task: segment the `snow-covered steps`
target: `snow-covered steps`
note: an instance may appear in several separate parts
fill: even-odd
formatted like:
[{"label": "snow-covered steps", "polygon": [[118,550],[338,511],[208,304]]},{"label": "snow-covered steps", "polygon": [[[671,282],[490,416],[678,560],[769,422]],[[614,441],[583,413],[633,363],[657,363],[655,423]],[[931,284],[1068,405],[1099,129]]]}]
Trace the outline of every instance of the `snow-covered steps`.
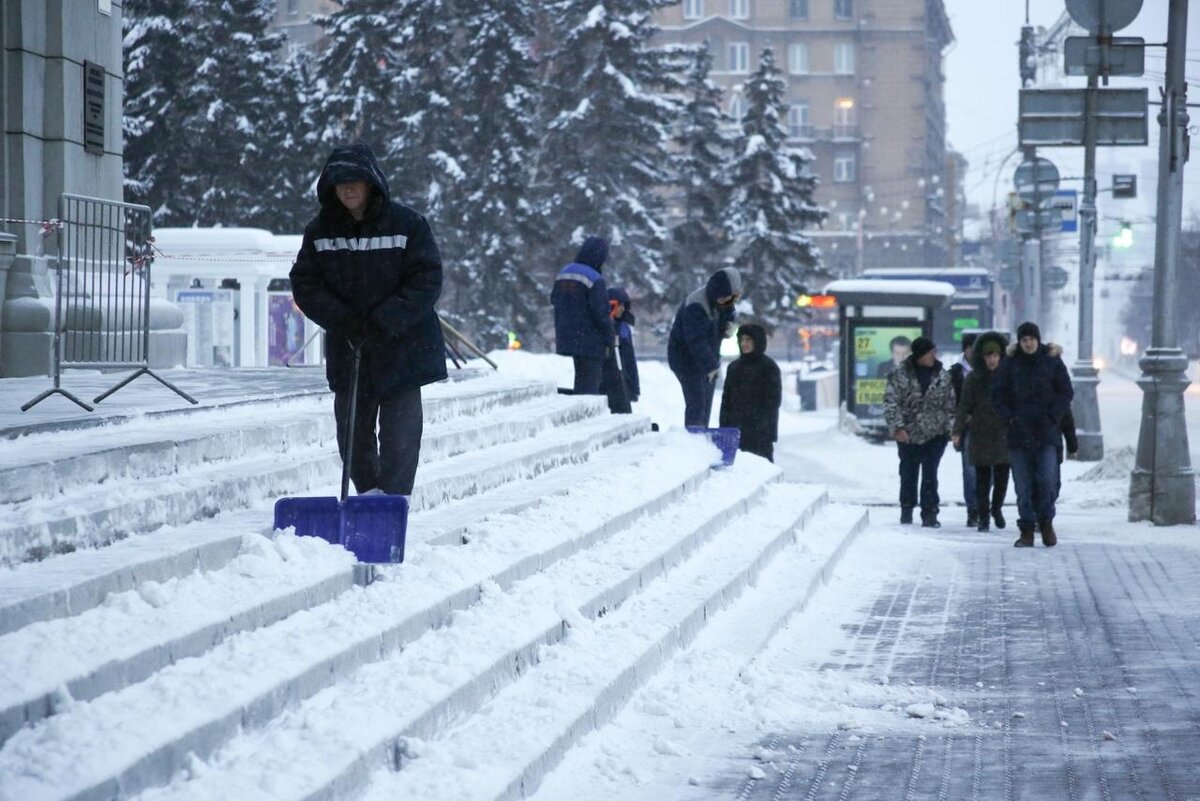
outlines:
[{"label": "snow-covered steps", "polygon": [[[122,432],[104,429],[93,452],[78,452],[46,467],[63,493],[0,504],[0,565],[104,545],[168,525],[179,525],[284,494],[330,494],[340,470],[330,412],[310,401],[275,410],[271,424],[253,423],[244,431],[214,428],[180,444],[166,439],[160,426],[124,434],[128,438],[145,440],[117,447],[111,444]],[[422,490],[412,499],[416,508],[458,496],[458,487],[471,494],[501,481],[504,471],[495,469],[504,459],[512,464],[512,477],[533,475],[565,460],[583,459],[593,448],[574,449],[573,443],[560,444],[565,450],[555,455],[544,448],[520,447],[558,429],[571,429],[591,418],[609,419],[601,398],[572,398],[557,395],[551,383],[488,377],[438,385],[427,391],[423,470],[433,469],[438,480],[419,479]],[[454,466],[430,467],[447,458],[505,448],[512,447],[511,455],[495,454],[479,463],[491,470],[472,483],[454,472],[474,468],[470,459],[459,458]],[[647,427],[640,417],[611,423],[593,422],[598,429],[612,424],[618,432],[598,434],[597,447],[621,440]]]},{"label": "snow-covered steps", "polygon": [[45,718],[75,701],[85,701],[140,681],[167,665],[203,653],[231,635],[270,624],[333,599],[354,585],[354,556],[314,538],[283,536],[273,539],[251,533],[241,538],[239,552],[222,570],[198,572],[161,582],[143,581],[127,592],[109,595],[102,604],[80,614],[27,626],[0,638],[0,652],[5,652],[6,682],[0,689],[0,743],[26,724]]},{"label": "snow-covered steps", "polygon": [[[205,758],[243,730],[263,726],[290,707],[332,685],[355,669],[388,656],[432,629],[451,622],[455,614],[478,603],[488,585],[506,587],[608,537],[672,503],[687,503],[693,492],[680,499],[679,487],[707,484],[714,448],[705,440],[684,434],[655,435],[662,443],[649,457],[603,479],[604,505],[596,505],[597,485],[583,485],[516,515],[498,515],[471,527],[469,544],[415,549],[406,565],[382,570],[382,579],[365,588],[355,587],[329,602],[266,627],[229,637],[200,657],[184,659],[135,684],[84,703],[67,704],[58,713],[16,733],[0,750],[0,784],[23,798],[116,798],[164,782],[198,758]],[[591,512],[581,520],[581,508]]]}]

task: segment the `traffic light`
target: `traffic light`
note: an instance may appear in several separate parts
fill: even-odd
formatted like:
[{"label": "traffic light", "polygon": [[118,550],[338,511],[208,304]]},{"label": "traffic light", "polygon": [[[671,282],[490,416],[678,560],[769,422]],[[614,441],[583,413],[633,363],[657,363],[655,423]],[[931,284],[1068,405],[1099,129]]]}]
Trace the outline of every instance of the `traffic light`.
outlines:
[{"label": "traffic light", "polygon": [[1132,224],[1126,221],[1122,221],[1120,231],[1112,237],[1111,243],[1113,248],[1120,249],[1127,249],[1132,247],[1133,243],[1133,233]]},{"label": "traffic light", "polygon": [[1036,77],[1036,56],[1035,29],[1031,25],[1022,26],[1019,47],[1019,72],[1023,87],[1033,83]]}]

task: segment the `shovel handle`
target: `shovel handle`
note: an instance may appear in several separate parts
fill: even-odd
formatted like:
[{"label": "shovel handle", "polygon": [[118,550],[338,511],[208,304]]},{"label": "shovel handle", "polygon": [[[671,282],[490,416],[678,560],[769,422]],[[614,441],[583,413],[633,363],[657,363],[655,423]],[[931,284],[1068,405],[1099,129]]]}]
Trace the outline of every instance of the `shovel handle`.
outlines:
[{"label": "shovel handle", "polygon": [[346,422],[345,440],[346,444],[346,456],[343,462],[341,478],[340,501],[345,502],[349,494],[350,466],[353,460],[355,437],[360,365],[361,361],[362,342],[351,341],[352,357],[351,382],[349,405]]}]

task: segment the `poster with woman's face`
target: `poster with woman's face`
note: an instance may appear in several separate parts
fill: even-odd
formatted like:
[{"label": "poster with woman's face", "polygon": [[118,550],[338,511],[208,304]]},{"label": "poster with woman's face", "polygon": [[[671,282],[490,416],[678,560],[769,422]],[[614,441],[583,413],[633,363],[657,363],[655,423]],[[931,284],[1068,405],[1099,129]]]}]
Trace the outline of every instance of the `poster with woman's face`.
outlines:
[{"label": "poster with woman's face", "polygon": [[855,414],[868,417],[883,417],[883,397],[888,375],[910,354],[912,341],[924,333],[920,325],[864,325],[852,327],[853,361],[853,378],[851,395]]}]

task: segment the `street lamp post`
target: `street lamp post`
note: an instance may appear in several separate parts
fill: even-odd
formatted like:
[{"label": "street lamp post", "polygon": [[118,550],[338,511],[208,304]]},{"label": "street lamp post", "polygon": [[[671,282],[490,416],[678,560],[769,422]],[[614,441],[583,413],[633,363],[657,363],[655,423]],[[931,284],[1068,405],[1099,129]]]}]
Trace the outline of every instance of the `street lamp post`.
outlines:
[{"label": "street lamp post", "polygon": [[[1093,75],[1088,77],[1084,123],[1084,178],[1083,195],[1079,209],[1080,244],[1078,318],[1078,357],[1072,368],[1074,395],[1072,407],[1078,438],[1078,458],[1082,461],[1099,461],[1103,455],[1103,442],[1097,396],[1098,372],[1093,363],[1093,316],[1095,251],[1094,247],[1097,221],[1095,165],[1096,161],[1096,119],[1097,77]],[[1101,39],[1112,32],[1101,28]]]},{"label": "street lamp post", "polygon": [[1195,523],[1195,478],[1190,462],[1183,394],[1189,383],[1184,373],[1188,360],[1177,344],[1174,292],[1177,280],[1182,206],[1183,168],[1188,154],[1185,68],[1188,0],[1169,0],[1166,78],[1159,119],[1160,128],[1154,285],[1154,309],[1151,345],[1139,363],[1143,373],[1138,383],[1144,393],[1136,462],[1130,483],[1129,515],[1130,521],[1151,520],[1156,526]]}]

